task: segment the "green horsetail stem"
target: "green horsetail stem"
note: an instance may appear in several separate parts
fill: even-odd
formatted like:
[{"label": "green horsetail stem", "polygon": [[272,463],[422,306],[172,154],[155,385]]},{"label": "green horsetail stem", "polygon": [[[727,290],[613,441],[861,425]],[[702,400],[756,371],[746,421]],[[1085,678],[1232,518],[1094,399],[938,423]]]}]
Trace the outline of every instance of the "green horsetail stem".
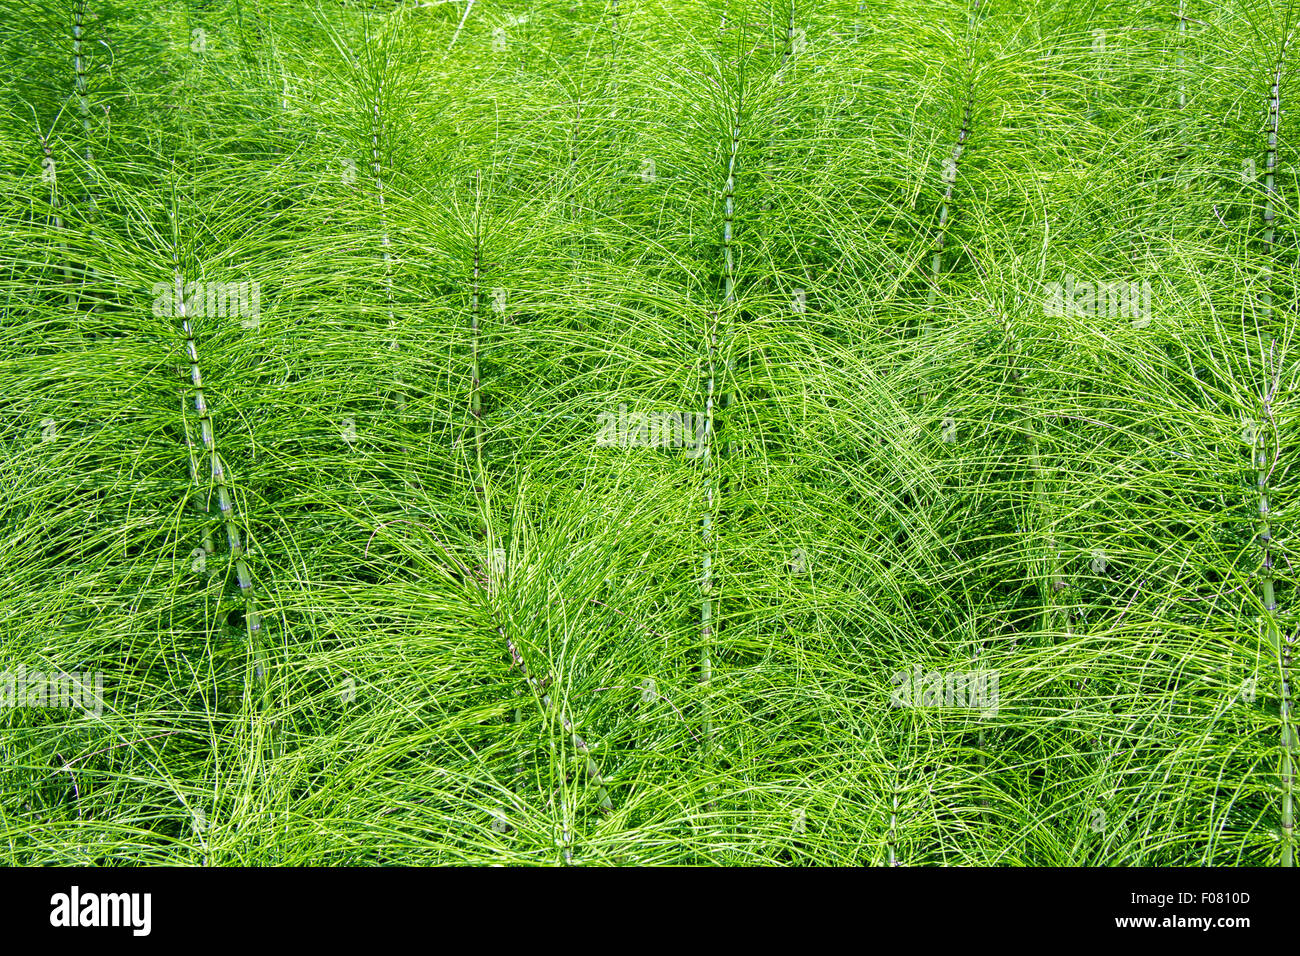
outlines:
[{"label": "green horsetail stem", "polygon": [[892,800],[892,806],[889,821],[889,828],[886,835],[886,842],[889,866],[893,867],[900,865],[897,856],[897,813],[899,804],[898,795],[895,790]]},{"label": "green horsetail stem", "polygon": [[[85,137],[83,153],[92,184],[96,181],[95,162],[91,143],[92,137],[85,58],[82,47],[83,41],[85,10],[85,0],[74,0],[73,10],[74,18],[72,35],[73,41],[73,61],[76,93],[83,132]],[[93,184],[88,192],[87,201],[90,209],[94,211],[97,201]]]},{"label": "green horsetail stem", "polygon": [[1062,606],[1061,596],[1068,586],[1063,573],[1059,548],[1054,534],[1051,498],[1047,488],[1047,473],[1041,459],[1040,448],[1041,439],[1035,424],[1031,422],[1031,439],[1030,462],[1034,477],[1033,492],[1037,510],[1046,530],[1044,542],[1045,553],[1042,559],[1042,575],[1040,579],[1040,593],[1043,604],[1040,619],[1040,628],[1043,635],[1051,632],[1057,619],[1064,617],[1064,631],[1067,636],[1073,632],[1068,606]]},{"label": "green horsetail stem", "polygon": [[[205,559],[213,556],[216,552],[216,546],[212,531],[211,507],[207,497],[203,496],[197,499],[197,506],[203,517],[203,525],[201,541]],[[189,461],[191,480],[196,488],[202,487],[205,478],[201,475],[198,458],[192,453],[194,443],[187,431],[186,440],[187,448],[190,452]],[[182,391],[182,405],[184,397]]]},{"label": "green horsetail stem", "polygon": [[[786,98],[786,90],[784,84],[784,76],[793,55],[796,32],[796,11],[795,0],[791,0],[786,27],[786,37],[781,64],[774,77],[774,82],[780,89],[773,107],[773,114],[779,117]],[[777,154],[777,140],[780,127],[775,123],[768,139],[766,161],[774,165],[778,165]]]},{"label": "green horsetail stem", "polygon": [[[470,293],[471,376],[469,402],[473,447],[473,462],[471,468],[472,491],[481,509],[481,519],[478,532],[483,552],[484,568],[493,592],[499,588],[499,583],[493,579],[497,571],[493,557],[495,549],[487,492],[486,459],[485,451],[486,437],[482,406],[480,358],[481,307],[482,245],[482,172],[476,170],[474,179],[475,197],[475,214],[473,222],[473,254]],[[512,660],[521,661],[505,633],[504,626],[498,629],[510,649]],[[522,705],[516,705],[512,715],[512,722],[517,724],[523,721]],[[522,763],[516,768],[522,774]]]},{"label": "green horsetail stem", "polygon": [[[88,221],[94,218],[98,200],[96,194],[97,173],[92,144],[92,135],[85,56],[83,50],[83,39],[85,15],[85,0],[74,0],[74,20],[72,33],[75,88],[84,140],[83,154],[90,182],[86,195],[86,217]],[[83,277],[88,277],[91,270],[83,265]],[[99,302],[92,306],[92,311],[100,311]]]},{"label": "green horsetail stem", "polygon": [[796,11],[796,0],[791,0],[787,23],[786,42],[782,57],[782,69],[788,64],[793,53],[793,49],[795,33]]},{"label": "green horsetail stem", "polygon": [[[568,138],[569,157],[567,219],[577,227],[584,207],[583,198],[577,186],[580,167],[581,151],[581,139],[584,105],[580,92],[573,100],[574,112]],[[574,274],[581,274],[583,266],[580,260],[580,251],[583,242],[581,229],[575,228],[567,244]]]},{"label": "green horsetail stem", "polygon": [[382,121],[380,103],[383,93],[383,87],[381,82],[373,104],[371,138],[372,166],[380,220],[382,252],[384,267],[385,297],[389,327],[395,327],[393,286],[391,252],[391,241],[388,224],[385,194],[380,154],[380,140],[382,128]]},{"label": "green horsetail stem", "polygon": [[1187,98],[1186,93],[1185,60],[1184,50],[1186,38],[1186,27],[1187,19],[1185,13],[1186,0],[1179,0],[1177,17],[1178,25],[1178,33],[1176,63],[1176,71],[1178,78],[1178,104],[1180,111],[1185,110]]},{"label": "green horsetail stem", "polygon": [[[381,139],[383,131],[381,104],[383,93],[383,85],[380,81],[372,105],[371,118],[371,164],[379,216],[382,257],[384,272],[383,278],[388,327],[394,336],[390,347],[395,350],[399,347],[397,337],[397,322],[394,309],[394,286],[391,248],[392,248],[381,159]],[[404,382],[399,379],[394,381],[398,411],[404,413],[406,406],[406,388]],[[403,448],[404,452],[409,452],[409,448]]]},{"label": "green horsetail stem", "polygon": [[716,511],[721,502],[716,459],[717,407],[725,407],[726,400],[719,387],[720,365],[725,366],[725,361],[719,358],[722,318],[729,315],[735,301],[734,225],[736,168],[741,135],[740,112],[738,107],[733,119],[724,195],[723,245],[724,249],[724,294],[723,309],[713,312],[707,341],[708,369],[705,396],[705,422],[701,447],[701,457],[705,475],[705,510],[702,520],[701,632],[701,683],[704,689],[704,736],[706,748],[712,744],[714,729],[708,696],[712,678],[715,624],[714,557],[716,529]]},{"label": "green horsetail stem", "polygon": [[1283,639],[1277,618],[1278,612],[1274,583],[1269,479],[1278,462],[1275,455],[1270,459],[1267,431],[1277,431],[1273,403],[1281,376],[1273,366],[1276,348],[1273,325],[1272,281],[1274,273],[1276,207],[1278,203],[1276,169],[1280,106],[1280,88],[1286,52],[1294,33],[1287,36],[1276,64],[1268,97],[1267,145],[1262,215],[1264,256],[1264,316],[1267,329],[1267,353],[1263,356],[1264,380],[1261,396],[1261,420],[1266,426],[1253,435],[1252,455],[1255,460],[1260,528],[1258,539],[1262,553],[1260,577],[1266,636],[1280,668],[1280,709],[1282,764],[1282,803],[1281,808],[1282,866],[1294,867],[1294,783],[1297,743],[1292,714],[1290,675],[1294,632]]},{"label": "green horsetail stem", "polygon": [[[470,409],[472,420],[475,462],[474,469],[475,494],[481,498],[486,494],[485,465],[485,433],[482,408],[480,357],[481,345],[480,336],[482,252],[481,211],[482,191],[481,172],[476,172],[475,178],[476,198],[476,210],[473,241],[473,256],[470,315],[471,347],[471,378]],[[485,543],[489,535],[488,518],[485,510],[482,532]]]},{"label": "green horsetail stem", "polygon": [[[620,58],[621,42],[621,21],[618,0],[612,0],[610,22],[610,41],[607,65],[607,74],[609,81],[609,119],[613,121],[618,119],[618,107],[620,99],[618,66]],[[613,150],[618,140],[621,124],[617,122],[611,122],[608,127],[608,147]]]},{"label": "green horsetail stem", "polygon": [[58,186],[57,166],[49,139],[37,130],[42,147],[42,168],[50,183],[50,205],[53,229],[58,241],[58,247],[60,255],[60,269],[68,286],[67,303],[69,307],[75,307],[77,299],[74,289],[74,281],[68,248],[65,239],[65,227],[61,211],[61,202]]},{"label": "green horsetail stem", "polygon": [[[988,754],[984,727],[982,723],[977,733],[976,748],[976,760],[981,779],[983,779],[988,767]],[[984,641],[976,641],[973,648],[971,657],[972,663],[972,671],[978,673],[980,669],[980,661],[984,645]],[[986,794],[979,798],[980,805],[983,810],[987,811],[990,806],[990,801]]]},{"label": "green horsetail stem", "polygon": [[975,0],[969,14],[967,44],[967,60],[966,64],[968,88],[963,107],[961,126],[955,143],[944,168],[943,178],[946,185],[938,217],[936,242],[932,254],[930,284],[927,307],[933,312],[937,299],[950,212],[960,162],[970,134],[971,120],[975,94],[973,70],[974,62],[974,47],[978,16],[982,0]]},{"label": "green horsetail stem", "polygon": [[[570,171],[577,171],[579,163],[579,153],[583,114],[583,100],[577,97],[574,101],[574,115],[570,130],[569,143]],[[571,204],[571,208],[575,210],[580,208],[581,204],[576,194]]]},{"label": "green horsetail stem", "polygon": [[[210,466],[211,481],[216,490],[218,505],[244,611],[246,635],[249,654],[253,662],[255,701],[261,709],[265,707],[267,679],[265,658],[262,645],[262,623],[256,604],[252,580],[225,468],[216,446],[215,430],[204,387],[193,324],[187,312],[184,294],[184,283],[179,264],[175,263],[174,279],[176,312],[180,320],[190,367],[195,410],[199,418],[201,442]],[[205,541],[205,547],[211,543],[209,536]]]},{"label": "green horsetail stem", "polygon": [[[596,788],[599,808],[605,812],[612,812],[613,805],[598,766],[593,757],[588,743],[578,734],[569,718],[560,711],[560,721],[573,746],[583,758],[583,769]],[[549,677],[544,677],[540,680],[533,676],[518,648],[508,636],[504,627],[499,625],[497,629],[505,641],[511,657],[512,664],[521,672],[543,711],[548,714],[558,710],[545,689],[550,682]]]},{"label": "green horsetail stem", "polygon": [[928,308],[932,310],[936,304],[945,247],[949,216],[960,161],[969,135],[974,94],[973,83],[964,103],[961,127],[957,138],[945,167],[943,176],[946,186],[938,217],[937,226],[938,231],[931,261],[931,281],[928,300]]},{"label": "green horsetail stem", "polygon": [[466,7],[460,19],[447,49],[449,52],[455,44],[464,27],[476,0],[468,0]]}]

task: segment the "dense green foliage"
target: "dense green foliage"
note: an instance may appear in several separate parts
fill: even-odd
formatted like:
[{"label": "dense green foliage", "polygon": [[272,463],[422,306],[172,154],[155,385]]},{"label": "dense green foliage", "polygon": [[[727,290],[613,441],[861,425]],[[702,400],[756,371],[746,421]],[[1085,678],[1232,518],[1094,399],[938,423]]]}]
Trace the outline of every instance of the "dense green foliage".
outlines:
[{"label": "dense green foliage", "polygon": [[[10,864],[705,863],[1055,865],[1290,864],[1295,745],[1287,670],[1300,616],[1291,534],[1300,501],[1295,255],[1298,11],[1288,2],[772,0],[425,0],[16,0],[0,16],[0,671],[103,673],[103,713],[53,707],[0,708],[0,860]],[[892,706],[896,674],[994,674],[996,707]],[[685,448],[598,440],[621,409],[691,416]],[[1146,283],[1142,310],[1051,307],[1051,283]],[[189,283],[256,285],[254,307],[237,314],[185,293]]]}]

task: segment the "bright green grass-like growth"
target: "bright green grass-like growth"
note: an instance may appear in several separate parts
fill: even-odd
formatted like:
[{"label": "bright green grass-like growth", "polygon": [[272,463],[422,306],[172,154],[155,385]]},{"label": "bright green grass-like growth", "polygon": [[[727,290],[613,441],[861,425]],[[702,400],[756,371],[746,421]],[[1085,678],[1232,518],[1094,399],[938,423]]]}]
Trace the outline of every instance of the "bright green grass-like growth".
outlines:
[{"label": "bright green grass-like growth", "polygon": [[1294,34],[1288,32],[1273,72],[1268,96],[1267,147],[1265,162],[1262,217],[1265,264],[1261,298],[1263,308],[1262,325],[1266,331],[1261,343],[1260,363],[1263,382],[1260,398],[1259,433],[1251,435],[1258,491],[1259,525],[1258,541],[1262,554],[1260,585],[1266,640],[1278,660],[1280,684],[1279,714],[1281,725],[1282,770],[1281,775],[1281,808],[1282,866],[1294,866],[1294,781],[1297,744],[1292,712],[1290,673],[1294,632],[1283,638],[1278,621],[1279,610],[1273,576],[1273,520],[1270,503],[1270,479],[1278,464],[1277,446],[1270,441],[1270,435],[1278,433],[1278,422],[1274,408],[1281,375],[1276,371],[1278,344],[1274,329],[1273,273],[1276,241],[1275,225],[1279,200],[1276,178],[1281,102],[1281,86],[1287,50]]},{"label": "bright green grass-like growth", "polygon": [[[1199,3],[841,0],[602,0],[399,4],[22,0],[0,39],[0,670],[102,672],[104,710],[0,706],[0,859],[11,864],[1294,865],[1296,474],[1296,126],[1291,1]],[[187,283],[258,283],[258,320],[207,307],[155,314],[157,283],[182,303]],[[657,422],[702,414],[701,443],[599,440],[619,408]],[[1143,287],[1140,315],[1115,311],[1101,289]],[[956,696],[979,673],[988,695]]]}]

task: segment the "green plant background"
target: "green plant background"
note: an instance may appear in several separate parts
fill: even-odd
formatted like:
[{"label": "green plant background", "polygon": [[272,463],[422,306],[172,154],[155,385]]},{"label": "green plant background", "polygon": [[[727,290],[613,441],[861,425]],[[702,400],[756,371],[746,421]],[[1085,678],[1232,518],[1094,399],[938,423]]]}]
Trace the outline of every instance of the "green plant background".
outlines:
[{"label": "green plant background", "polygon": [[[1299,620],[1292,559],[1296,477],[1296,335],[1294,2],[549,0],[545,2],[204,0],[16,0],[0,20],[0,668],[103,672],[105,710],[0,709],[0,860],[10,864],[487,864],[1274,865],[1291,862],[1295,739],[1284,673]],[[190,316],[220,476],[204,448],[181,318],[155,315],[153,287],[183,281],[259,283],[259,321]],[[601,412],[704,412],[712,404],[707,452],[595,443]],[[997,711],[890,706],[891,675],[912,669],[997,673]],[[1149,322],[1105,313],[1046,315],[1043,287],[1066,278],[1151,283]],[[1279,75],[1280,128],[1269,150],[1271,85]]]}]

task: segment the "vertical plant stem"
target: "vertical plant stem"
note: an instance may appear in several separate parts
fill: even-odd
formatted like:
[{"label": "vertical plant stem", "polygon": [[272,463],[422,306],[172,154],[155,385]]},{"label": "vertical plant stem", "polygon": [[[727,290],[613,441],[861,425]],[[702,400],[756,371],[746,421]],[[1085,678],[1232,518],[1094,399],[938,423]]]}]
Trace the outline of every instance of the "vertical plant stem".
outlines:
[{"label": "vertical plant stem", "polygon": [[520,651],[506,633],[504,626],[499,626],[498,630],[505,641],[513,664],[521,673],[533,691],[543,712],[552,715],[558,714],[561,723],[572,745],[581,756],[583,771],[591,779],[597,790],[598,805],[603,812],[612,812],[613,805],[598,766],[585,739],[576,732],[572,722],[553,702],[546,690],[551,682],[548,675],[539,680],[533,677]]},{"label": "vertical plant stem", "polygon": [[898,794],[896,788],[892,798],[892,806],[889,821],[889,829],[886,836],[888,859],[888,866],[893,867],[900,865],[897,856],[897,815],[899,804]]},{"label": "vertical plant stem", "polygon": [[714,732],[709,694],[712,679],[716,600],[714,576],[717,510],[720,504],[720,491],[717,457],[717,411],[726,404],[726,397],[720,387],[719,377],[727,362],[720,355],[724,321],[729,318],[735,302],[735,274],[734,231],[736,169],[741,135],[739,105],[733,116],[724,197],[723,247],[724,251],[724,291],[722,308],[712,313],[712,326],[708,332],[704,438],[702,456],[705,475],[705,511],[702,519],[701,680],[704,690],[704,736],[706,749],[712,747]]},{"label": "vertical plant stem", "polygon": [[1290,674],[1293,634],[1283,638],[1278,622],[1278,609],[1274,583],[1270,505],[1270,477],[1277,466],[1276,449],[1281,445],[1273,440],[1278,429],[1273,404],[1280,386],[1280,370],[1276,368],[1276,347],[1272,293],[1276,239],[1275,219],[1278,196],[1276,185],[1277,146],[1280,117],[1280,88],[1285,57],[1292,35],[1287,36],[1273,73],[1268,100],[1267,146],[1262,217],[1263,224],[1264,272],[1263,308],[1267,344],[1261,351],[1264,380],[1260,398],[1261,426],[1255,433],[1252,453],[1255,464],[1260,528],[1258,540],[1262,554],[1260,577],[1266,638],[1278,662],[1280,673],[1281,774],[1282,796],[1281,800],[1282,862],[1283,867],[1294,867],[1294,783],[1297,743],[1292,718]]},{"label": "vertical plant stem", "polygon": [[[476,497],[483,501],[486,493],[485,466],[485,433],[482,406],[480,357],[481,347],[480,332],[481,310],[482,235],[480,224],[482,193],[481,172],[475,172],[476,210],[473,241],[473,256],[470,313],[471,349],[471,379],[470,410],[472,421],[474,452],[474,488]],[[486,544],[490,534],[486,509],[483,515],[482,535]]]},{"label": "vertical plant stem", "polygon": [[450,42],[448,46],[448,51],[454,46],[458,38],[461,33],[476,0],[468,0],[468,2]]},{"label": "vertical plant stem", "polygon": [[1031,437],[1030,462],[1034,476],[1033,493],[1036,510],[1045,530],[1044,551],[1041,561],[1040,594],[1042,605],[1040,624],[1041,633],[1047,635],[1055,630],[1056,620],[1064,614],[1065,619],[1063,630],[1068,636],[1072,628],[1067,607],[1062,607],[1058,597],[1068,586],[1063,573],[1058,543],[1056,539],[1051,498],[1047,486],[1047,472],[1041,460],[1041,438],[1035,421],[1030,421]]},{"label": "vertical plant stem", "polygon": [[[371,120],[371,151],[373,179],[378,210],[384,273],[383,278],[388,327],[394,336],[390,343],[390,350],[399,350],[399,345],[394,306],[394,287],[391,238],[388,217],[385,187],[381,154],[381,144],[384,130],[381,106],[383,95],[383,83],[380,79],[372,105]],[[400,376],[394,376],[393,387],[396,393],[395,402],[398,412],[404,414],[407,406],[407,396],[406,385]],[[404,445],[403,452],[408,455],[411,449]]]},{"label": "vertical plant stem", "polygon": [[791,0],[787,23],[786,38],[786,42],[783,53],[781,66],[782,70],[787,66],[793,53],[793,48],[795,33],[796,7],[796,0]]},{"label": "vertical plant stem", "polygon": [[[389,328],[396,328],[393,304],[393,281],[392,274],[391,241],[388,224],[385,192],[381,166],[380,145],[382,126],[381,105],[383,89],[381,82],[373,104],[372,123],[372,165],[380,223],[384,274],[385,296]],[[391,343],[395,349],[397,342]]]},{"label": "vertical plant stem", "polygon": [[91,212],[96,208],[97,200],[94,185],[96,178],[95,164],[92,146],[92,127],[90,119],[87,78],[82,44],[83,40],[85,9],[85,0],[74,0],[73,47],[73,61],[75,77],[75,85],[81,122],[85,139],[83,153],[92,185],[88,191],[87,202]]},{"label": "vertical plant stem", "polygon": [[[796,25],[796,9],[795,0],[791,0],[786,29],[786,40],[782,55],[782,62],[773,79],[774,83],[781,89],[772,107],[773,115],[778,118],[778,122],[773,124],[773,129],[768,141],[765,161],[774,166],[779,165],[777,140],[780,127],[779,119],[782,114],[787,97],[785,86],[786,73],[794,53],[794,44]],[[763,206],[765,210],[770,208],[770,201]]]},{"label": "vertical plant stem", "polygon": [[1178,106],[1180,111],[1185,111],[1187,102],[1186,93],[1185,62],[1184,50],[1186,37],[1186,17],[1185,12],[1186,0],[1179,0],[1177,17],[1178,23],[1178,33],[1176,63],[1176,72],[1178,79]]},{"label": "vertical plant stem", "polygon": [[70,256],[65,239],[65,226],[61,211],[61,200],[58,188],[57,166],[49,139],[38,131],[43,153],[42,168],[49,174],[50,192],[50,204],[53,220],[52,224],[54,232],[58,239],[58,247],[60,254],[60,266],[67,288],[67,305],[71,308],[75,307],[76,301],[73,273],[70,261]]},{"label": "vertical plant stem", "polygon": [[[470,293],[470,348],[471,372],[469,406],[473,460],[471,465],[473,494],[481,513],[478,535],[483,552],[483,563],[489,583],[490,593],[495,594],[499,588],[498,573],[489,509],[486,467],[486,437],[482,403],[482,389],[480,359],[481,349],[481,279],[484,266],[482,255],[482,172],[477,170],[474,177],[475,205],[472,242],[473,248]],[[523,668],[522,658],[508,638],[503,624],[498,630],[510,650],[512,662]],[[522,700],[514,709],[511,720],[515,725],[523,721]],[[521,761],[515,770],[522,775],[523,765]]]},{"label": "vertical plant stem", "polygon": [[[979,770],[981,786],[985,785],[985,775],[988,765],[985,730],[982,723],[977,733],[976,748],[976,757]],[[976,641],[972,653],[972,669],[977,675],[980,671],[981,658],[984,647],[984,641]],[[990,802],[987,796],[980,796],[980,806],[985,811],[989,810]],[[987,812],[983,816],[987,817]]]},{"label": "vertical plant stem", "polygon": [[945,189],[938,216],[936,241],[932,254],[927,309],[930,314],[928,332],[933,329],[933,311],[937,302],[951,206],[960,163],[970,132],[975,93],[975,40],[978,23],[978,16],[982,0],[974,0],[969,14],[966,65],[967,92],[963,103],[961,126],[950,155],[944,163],[943,174]]},{"label": "vertical plant stem", "polygon": [[927,306],[932,312],[936,304],[946,240],[950,210],[960,161],[969,134],[974,94],[973,84],[964,102],[961,127],[950,156],[945,164],[943,177],[946,183],[944,195],[939,212],[937,226],[938,232],[931,262],[931,280]]},{"label": "vertical plant stem", "polygon": [[220,514],[243,608],[248,655],[253,667],[253,683],[249,690],[249,696],[256,709],[263,712],[267,703],[267,683],[266,662],[262,641],[262,625],[254,594],[252,581],[226,469],[215,443],[215,430],[204,387],[200,365],[193,319],[188,313],[185,298],[185,287],[178,259],[174,258],[175,312],[180,321],[190,368],[195,410],[198,415],[202,447],[208,460],[212,485],[216,490]]}]

